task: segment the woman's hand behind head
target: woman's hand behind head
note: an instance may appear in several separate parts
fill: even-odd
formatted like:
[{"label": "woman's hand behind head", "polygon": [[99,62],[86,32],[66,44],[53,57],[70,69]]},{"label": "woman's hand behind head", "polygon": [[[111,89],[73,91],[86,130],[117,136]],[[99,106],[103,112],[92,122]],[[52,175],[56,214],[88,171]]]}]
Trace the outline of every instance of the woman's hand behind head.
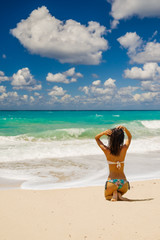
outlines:
[{"label": "woman's hand behind head", "polygon": [[121,125],[116,127],[117,129],[121,129],[124,130],[124,126]]},{"label": "woman's hand behind head", "polygon": [[112,134],[112,130],[110,129],[107,130],[103,133],[108,136],[110,136]]}]

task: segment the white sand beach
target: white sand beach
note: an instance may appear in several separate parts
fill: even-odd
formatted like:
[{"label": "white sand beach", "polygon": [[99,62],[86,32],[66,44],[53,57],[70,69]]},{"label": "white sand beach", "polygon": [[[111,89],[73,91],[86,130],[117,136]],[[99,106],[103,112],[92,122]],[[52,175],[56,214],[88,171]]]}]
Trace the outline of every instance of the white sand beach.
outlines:
[{"label": "white sand beach", "polygon": [[120,201],[114,202],[106,201],[104,197],[104,189],[102,186],[98,187],[90,187],[52,190],[37,190],[39,191],[18,189],[16,190],[0,190],[0,210],[1,214],[0,227],[0,240],[26,240],[30,239],[39,240],[49,240],[53,239],[58,240],[97,240],[99,239],[104,240],[109,239],[138,240],[142,239],[147,240],[160,240],[160,180],[146,180],[148,181],[131,182],[131,190],[126,193],[125,196],[133,201]]}]

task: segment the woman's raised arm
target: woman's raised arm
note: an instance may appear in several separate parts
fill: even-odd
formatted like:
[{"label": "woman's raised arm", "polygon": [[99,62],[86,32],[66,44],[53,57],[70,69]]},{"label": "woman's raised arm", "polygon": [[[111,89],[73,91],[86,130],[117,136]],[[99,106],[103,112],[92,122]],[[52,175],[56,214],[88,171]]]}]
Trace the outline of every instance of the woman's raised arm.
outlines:
[{"label": "woman's raised arm", "polygon": [[128,147],[126,148],[128,148],[131,142],[132,136],[130,132],[126,127],[122,126],[118,126],[117,128],[119,129],[123,129],[125,132],[128,138],[126,141],[125,145]]},{"label": "woman's raised arm", "polygon": [[108,130],[105,131],[100,133],[95,136],[95,139],[100,148],[104,151],[105,151],[109,148],[108,147],[104,145],[102,141],[101,142],[100,137],[102,137],[104,135],[110,136],[112,132],[109,128]]}]

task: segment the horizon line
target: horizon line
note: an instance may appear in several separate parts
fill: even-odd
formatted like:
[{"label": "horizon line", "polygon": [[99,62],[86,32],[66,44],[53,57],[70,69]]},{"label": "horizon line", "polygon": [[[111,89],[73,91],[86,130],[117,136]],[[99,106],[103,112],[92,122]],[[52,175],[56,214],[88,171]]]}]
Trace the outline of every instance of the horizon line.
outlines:
[{"label": "horizon line", "polygon": [[98,110],[100,109],[88,110],[83,110],[85,109],[77,110],[72,110],[66,109],[62,110],[64,109],[58,110],[54,110],[46,109],[48,110],[44,109],[40,110],[34,109],[29,109],[31,110],[27,109],[26,110],[24,109],[16,109],[18,110],[14,109],[10,109],[4,110],[5,109],[1,110],[0,111],[160,111],[160,109],[127,109],[129,110],[125,109],[123,109],[117,110],[119,109],[108,110],[104,109],[104,110],[102,109]]}]

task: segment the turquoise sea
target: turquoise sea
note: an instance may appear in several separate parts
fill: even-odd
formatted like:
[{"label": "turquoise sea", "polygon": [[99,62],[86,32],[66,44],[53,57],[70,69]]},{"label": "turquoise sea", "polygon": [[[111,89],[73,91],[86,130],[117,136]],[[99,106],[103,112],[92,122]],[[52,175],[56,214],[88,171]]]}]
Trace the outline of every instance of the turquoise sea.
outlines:
[{"label": "turquoise sea", "polygon": [[[100,132],[119,125],[124,125],[131,131],[133,138],[132,143],[128,151],[126,162],[126,170],[128,177],[132,180],[156,178],[160,177],[159,152],[160,154],[160,111],[0,111],[0,176],[1,178],[22,180],[21,188],[41,189],[69,187],[75,186],[98,185],[102,185],[107,176],[107,165],[103,153],[95,143],[94,136]],[[103,141],[107,144],[107,137],[102,137]],[[140,164],[137,171],[136,164]]]}]

